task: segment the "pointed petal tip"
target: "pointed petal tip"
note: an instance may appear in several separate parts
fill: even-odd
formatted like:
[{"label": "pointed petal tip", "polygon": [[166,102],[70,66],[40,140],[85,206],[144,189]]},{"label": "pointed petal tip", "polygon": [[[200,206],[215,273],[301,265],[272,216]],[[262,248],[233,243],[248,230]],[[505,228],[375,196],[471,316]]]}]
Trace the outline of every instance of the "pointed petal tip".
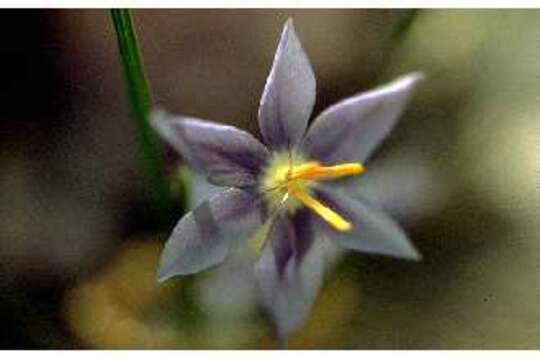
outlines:
[{"label": "pointed petal tip", "polygon": [[165,110],[161,108],[157,108],[151,110],[149,118],[150,120],[150,125],[154,130],[158,132],[162,131],[165,126],[168,126],[168,117],[170,117],[169,113]]},{"label": "pointed petal tip", "polygon": [[406,246],[402,246],[398,249],[396,248],[389,251],[374,251],[355,249],[347,247],[343,247],[343,248],[374,255],[388,257],[400,260],[410,261],[415,262],[419,262],[423,260],[422,254],[418,251],[416,249],[412,244],[413,243],[408,243]]},{"label": "pointed petal tip", "polygon": [[407,255],[405,255],[405,259],[413,261],[418,262],[422,261],[423,257],[421,253],[411,244],[410,247],[409,251]]},{"label": "pointed petal tip", "polygon": [[161,284],[168,280],[171,277],[166,276],[162,276],[158,274],[156,276],[156,281]]},{"label": "pointed petal tip", "polygon": [[191,275],[197,272],[198,271],[182,271],[177,269],[173,269],[174,265],[175,264],[171,264],[167,263],[168,264],[164,264],[160,265],[158,270],[156,274],[156,280],[160,283],[162,283],[174,277],[178,276],[182,276]]},{"label": "pointed petal tip", "polygon": [[161,255],[161,260],[160,258],[158,269],[156,273],[156,280],[160,283],[162,283],[178,274],[175,273],[171,271],[171,265],[170,263],[166,261],[166,257],[164,256],[165,252],[165,247]]},{"label": "pointed petal tip", "polygon": [[294,17],[290,16],[288,18],[287,16],[286,23],[286,24],[290,23],[291,25],[293,22],[293,18]]},{"label": "pointed petal tip", "polygon": [[300,42],[296,33],[296,31],[292,17],[289,17],[284,24],[283,27],[281,34],[280,43],[287,44],[288,44],[291,38],[296,40],[296,41]]},{"label": "pointed petal tip", "polygon": [[286,21],[285,20],[284,29],[288,29],[290,28],[294,29],[294,21],[292,17],[288,17]]},{"label": "pointed petal tip", "polygon": [[167,272],[163,270],[163,267],[160,267],[157,272],[156,275],[156,279],[158,283],[162,283],[171,278],[172,276],[171,274],[167,274]]},{"label": "pointed petal tip", "polygon": [[160,107],[155,107],[151,109],[150,113],[151,117],[154,117],[155,115],[159,115],[166,112],[164,108]]},{"label": "pointed petal tip", "polygon": [[379,252],[365,251],[353,249],[351,250],[362,252],[371,253],[374,255],[384,256],[400,260],[415,262],[419,262],[423,260],[422,254],[419,253],[411,243],[407,248],[400,249],[400,250],[395,249],[391,251],[385,252]]},{"label": "pointed petal tip", "polygon": [[[285,22],[283,25],[280,37],[280,43],[284,41],[290,37],[292,32],[293,36],[295,35],[294,23],[291,17],[289,17]],[[278,47],[279,49],[279,45],[278,43]]]},{"label": "pointed petal tip", "polygon": [[395,80],[395,83],[403,84],[405,87],[414,86],[418,83],[425,80],[426,78],[425,74],[419,71],[415,71],[404,75],[399,77]]},{"label": "pointed petal tip", "polygon": [[418,251],[414,245],[406,235],[401,242],[400,246],[395,248],[390,252],[386,253],[381,253],[381,255],[385,255],[399,259],[403,260],[410,261],[418,262],[422,260],[422,254]]},{"label": "pointed petal tip", "polygon": [[377,93],[379,91],[384,92],[411,93],[417,86],[417,85],[426,79],[426,76],[421,72],[411,72],[397,77],[390,81],[386,83],[381,85],[374,90],[373,93]]},{"label": "pointed petal tip", "polygon": [[413,243],[408,236],[405,235],[404,240],[401,244],[401,249],[399,254],[397,254],[398,257],[403,259],[406,260],[418,262],[422,260],[422,254],[418,251],[416,247]]},{"label": "pointed petal tip", "polygon": [[150,114],[150,118],[151,122],[159,121],[164,119],[166,117],[167,113],[163,108],[155,108],[151,110]]},{"label": "pointed petal tip", "polygon": [[[291,45],[288,45],[290,41],[297,42],[298,42],[299,46],[303,48],[303,46],[300,40],[296,30],[294,21],[292,17],[288,17],[283,26],[282,33],[281,32],[280,44],[282,41],[285,46],[285,43],[287,47]],[[309,58],[308,61],[309,63]]]}]

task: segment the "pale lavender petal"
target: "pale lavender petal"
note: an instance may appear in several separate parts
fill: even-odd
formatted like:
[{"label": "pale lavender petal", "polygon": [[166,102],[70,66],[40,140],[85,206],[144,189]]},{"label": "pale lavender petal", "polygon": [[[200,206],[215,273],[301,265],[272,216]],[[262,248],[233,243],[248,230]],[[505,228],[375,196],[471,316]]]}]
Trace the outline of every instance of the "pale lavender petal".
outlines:
[{"label": "pale lavender petal", "polygon": [[205,176],[198,172],[190,170],[188,167],[184,166],[182,169],[186,175],[185,179],[186,179],[188,189],[187,204],[188,209],[191,210],[197,206],[204,201],[222,192],[223,192],[223,187],[214,185],[208,182]]},{"label": "pale lavender petal", "polygon": [[366,173],[356,177],[347,177],[334,181],[332,185],[352,196],[358,194],[379,207],[396,219],[413,225],[422,221],[429,214],[435,213],[445,204],[449,194],[444,180],[421,155],[408,152],[400,151],[400,152],[376,161],[370,167]]},{"label": "pale lavender petal", "polygon": [[306,136],[301,146],[303,150],[310,158],[315,159],[327,164],[331,164],[343,162],[359,162],[364,163],[396,123],[398,118],[403,112],[418,81],[423,77],[419,73],[414,73],[399,78],[388,84],[371,91],[365,92],[342,101],[328,108],[315,119]]},{"label": "pale lavender petal", "polygon": [[315,100],[315,90],[316,86],[314,74],[309,61],[295,32],[291,18],[285,24],[274,59],[271,71],[266,83],[260,103],[258,118],[260,130],[267,145],[273,149],[277,149],[296,145],[304,134]]},{"label": "pale lavender petal", "polygon": [[201,203],[192,211],[187,214],[178,222],[166,244],[161,257],[158,278],[161,282],[173,276],[195,273],[224,261],[229,252],[245,242],[263,223],[264,217],[260,199],[250,193],[237,189],[227,189],[221,193]]},{"label": "pale lavender petal", "polygon": [[255,310],[256,302],[255,283],[253,273],[255,262],[255,254],[247,254],[242,251],[237,251],[230,255],[225,262],[198,282],[195,289],[200,300],[205,308],[211,309],[212,316],[227,317],[231,319],[237,320],[247,316]]},{"label": "pale lavender petal", "polygon": [[209,182],[221,186],[244,187],[252,186],[256,184],[261,167],[265,164],[268,154],[266,147],[248,133],[232,126],[215,123],[195,118],[179,116],[173,116],[157,110],[153,115],[153,127],[166,141],[178,151],[192,168],[205,174]]},{"label": "pale lavender petal", "polygon": [[[324,244],[322,239],[315,239],[313,229],[306,229],[307,224],[301,219],[289,221],[282,219],[276,219],[276,222],[269,232],[269,239],[260,259],[255,268],[255,275],[260,296],[265,310],[274,323],[276,335],[279,339],[284,340],[301,325],[307,316],[322,283],[323,271],[323,262]],[[310,244],[306,247],[306,251],[300,258],[293,250],[293,244],[300,243]]]},{"label": "pale lavender petal", "polygon": [[336,189],[318,186],[316,193],[317,198],[326,205],[335,211],[352,224],[352,230],[344,232],[336,230],[320,219],[317,221],[318,229],[326,234],[330,242],[345,248],[359,251],[415,260],[420,259],[420,255],[408,239],[401,227],[382,211],[358,195],[351,196]]}]

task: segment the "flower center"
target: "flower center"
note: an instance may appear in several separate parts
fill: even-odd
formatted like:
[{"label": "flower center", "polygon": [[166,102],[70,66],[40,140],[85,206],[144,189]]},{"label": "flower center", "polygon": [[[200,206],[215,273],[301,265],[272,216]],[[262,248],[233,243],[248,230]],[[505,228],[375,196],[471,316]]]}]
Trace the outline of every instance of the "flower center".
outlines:
[{"label": "flower center", "polygon": [[261,190],[272,208],[276,209],[286,204],[291,212],[295,211],[299,206],[306,206],[312,210],[336,229],[340,231],[347,231],[351,229],[351,224],[340,215],[316,199],[312,195],[312,188],[315,181],[336,179],[345,176],[358,175],[366,170],[361,163],[346,163],[330,166],[323,166],[319,163],[315,161],[306,162],[302,158],[296,157],[294,161],[292,154],[277,154],[269,164],[264,173]]}]

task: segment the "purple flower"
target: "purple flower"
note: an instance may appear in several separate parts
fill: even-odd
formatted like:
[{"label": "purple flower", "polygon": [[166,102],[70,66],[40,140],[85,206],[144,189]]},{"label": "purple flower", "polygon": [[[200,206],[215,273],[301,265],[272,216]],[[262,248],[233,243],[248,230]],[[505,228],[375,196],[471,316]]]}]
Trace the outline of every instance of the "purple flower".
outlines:
[{"label": "purple flower", "polygon": [[208,181],[226,189],[201,203],[179,221],[164,248],[157,278],[164,280],[176,275],[192,274],[223,262],[230,253],[241,247],[257,232],[265,239],[255,269],[255,274],[264,307],[275,323],[278,337],[285,338],[302,322],[314,300],[322,280],[323,246],[325,239],[347,249],[418,260],[419,255],[398,225],[380,210],[357,194],[351,195],[349,179],[365,172],[364,163],[396,123],[421,75],[415,73],[401,77],[386,85],[341,101],[322,112],[307,130],[308,122],[315,99],[315,78],[309,61],[295,33],[291,19],[285,24],[271,70],[261,99],[258,118],[264,144],[248,133],[234,127],[185,116],[175,117],[162,112],[154,113],[153,125],[157,132],[183,156],[188,165],[205,175]]}]

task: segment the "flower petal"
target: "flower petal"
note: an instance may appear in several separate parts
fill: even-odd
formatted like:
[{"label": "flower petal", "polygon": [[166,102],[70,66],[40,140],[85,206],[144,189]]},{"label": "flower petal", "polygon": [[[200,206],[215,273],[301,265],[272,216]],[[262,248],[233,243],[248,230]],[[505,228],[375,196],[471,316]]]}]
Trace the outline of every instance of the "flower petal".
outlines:
[{"label": "flower petal", "polygon": [[236,251],[228,257],[226,261],[218,268],[196,283],[195,290],[199,299],[204,307],[211,310],[212,316],[226,317],[234,323],[252,313],[256,308],[257,302],[255,288],[255,283],[253,273],[255,256],[249,256],[244,252],[240,251]]},{"label": "flower petal", "polygon": [[309,61],[295,32],[291,18],[285,24],[273,62],[272,68],[263,92],[260,104],[258,118],[259,126],[265,142],[270,148],[275,149],[294,146],[304,134],[314,104],[316,83],[313,71]]},{"label": "flower petal", "polygon": [[336,189],[330,189],[319,185],[315,195],[324,203],[352,223],[352,230],[345,232],[337,231],[321,220],[317,221],[319,229],[326,234],[330,241],[345,248],[364,252],[373,253],[414,260],[420,260],[420,255],[410,242],[401,227],[382,211],[367,202],[357,194],[351,196]]},{"label": "flower petal", "polygon": [[200,173],[195,171],[190,170],[187,166],[183,166],[182,170],[186,175],[185,180],[188,186],[187,207],[190,211],[201,203],[218,194],[224,191],[223,187],[217,186],[212,184],[208,182],[204,176]]},{"label": "flower petal", "polygon": [[260,199],[249,193],[238,189],[227,189],[221,193],[201,203],[193,210],[187,214],[178,222],[165,246],[161,258],[160,267],[158,273],[158,278],[161,282],[173,276],[195,273],[222,262],[227,256],[230,250],[237,247],[244,242],[262,225],[264,218]]},{"label": "flower petal", "polygon": [[333,182],[332,186],[344,192],[349,196],[360,196],[375,204],[395,219],[406,221],[409,224],[418,222],[425,218],[427,214],[434,214],[442,206],[448,195],[443,179],[436,173],[420,154],[415,154],[401,151],[391,156],[374,162],[366,173],[358,177],[350,177],[339,179]]},{"label": "flower petal", "polygon": [[[324,242],[320,239],[315,239],[313,230],[306,228],[312,226],[305,222],[306,218],[294,218],[290,220],[281,218],[276,219],[269,234],[269,239],[260,259],[255,268],[255,275],[259,292],[264,308],[275,325],[277,338],[283,341],[299,326],[307,316],[322,283],[323,271],[323,252]],[[302,258],[293,252],[292,244],[302,242],[307,250]]]},{"label": "flower petal", "polygon": [[215,123],[195,118],[171,115],[161,111],[153,113],[153,127],[164,139],[180,153],[192,168],[205,174],[209,182],[221,186],[243,187],[255,185],[261,167],[265,164],[268,153],[266,147],[248,133],[232,126]]},{"label": "flower petal", "polygon": [[316,159],[324,163],[331,164],[343,162],[357,162],[364,163],[378,145],[392,128],[403,111],[417,83],[423,77],[416,72],[399,78],[388,84],[377,89],[363,93],[344,100],[330,107],[324,111],[315,119],[302,144],[303,151],[312,159]]}]

